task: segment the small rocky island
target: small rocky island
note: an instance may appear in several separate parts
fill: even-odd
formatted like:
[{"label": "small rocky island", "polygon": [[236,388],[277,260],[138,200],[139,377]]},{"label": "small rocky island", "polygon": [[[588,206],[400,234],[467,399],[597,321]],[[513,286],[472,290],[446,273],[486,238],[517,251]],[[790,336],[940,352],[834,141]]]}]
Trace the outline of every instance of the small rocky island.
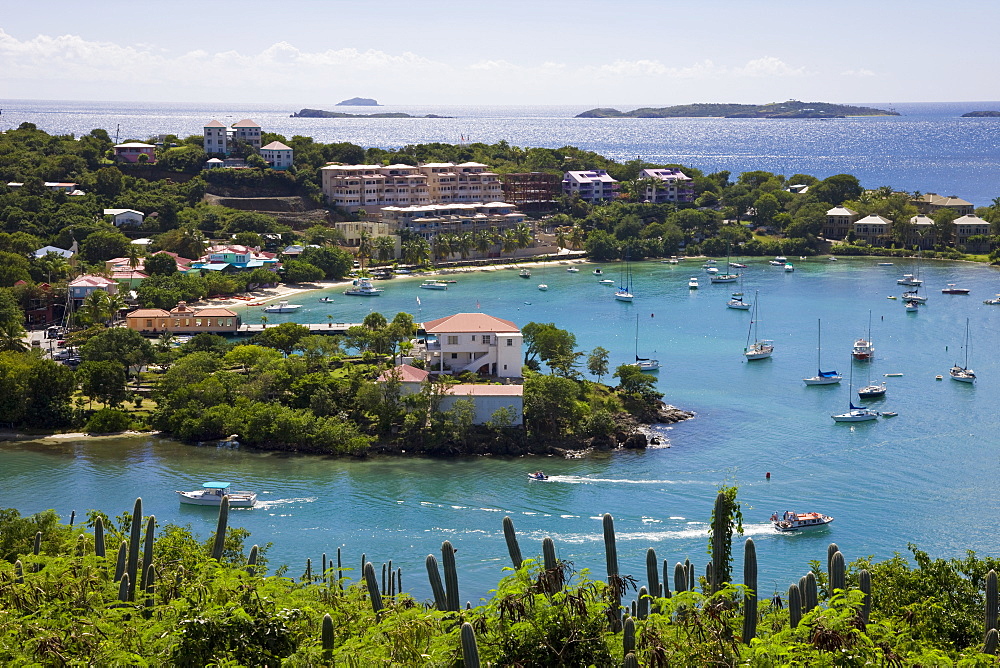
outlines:
[{"label": "small rocky island", "polygon": [[352,114],[343,112],[331,111],[316,109],[305,108],[296,113],[292,113],[289,117],[298,118],[454,118],[449,116],[442,116],[434,114],[430,114],[423,116],[416,116],[401,112],[382,112],[370,114]]},{"label": "small rocky island", "polygon": [[885,116],[900,115],[895,111],[864,107],[817,102],[804,102],[790,100],[785,102],[760,105],[714,103],[679,105],[661,108],[642,108],[624,112],[611,108],[596,108],[578,114],[576,118],[682,118],[689,117],[757,118],[839,118],[861,116]]},{"label": "small rocky island", "polygon": [[381,106],[375,99],[367,98],[355,97],[340,102],[335,106]]},{"label": "small rocky island", "polygon": [[961,118],[1000,118],[1000,111],[992,110],[986,111],[974,111],[962,114]]}]

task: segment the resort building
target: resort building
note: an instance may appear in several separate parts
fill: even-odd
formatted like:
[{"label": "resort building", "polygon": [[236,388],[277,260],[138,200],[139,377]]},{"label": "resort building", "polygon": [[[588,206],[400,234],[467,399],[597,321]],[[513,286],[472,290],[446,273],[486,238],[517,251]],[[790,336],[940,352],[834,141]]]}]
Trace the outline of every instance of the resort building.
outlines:
[{"label": "resort building", "polygon": [[418,170],[426,176],[430,202],[435,204],[495,201],[502,198],[502,187],[499,176],[491,171],[487,165],[475,162],[457,163],[427,163],[418,166]]},{"label": "resort building", "polygon": [[352,212],[362,209],[368,212],[376,212],[384,206],[406,206],[427,204],[431,202],[428,192],[427,176],[411,165],[396,164],[387,166],[375,165],[327,165],[321,169],[323,194],[327,202],[347,211]]},{"label": "resort building", "polygon": [[851,225],[858,219],[859,215],[857,212],[845,207],[834,207],[827,211],[824,225],[822,229],[822,237],[833,240],[841,240],[845,239],[851,229]]},{"label": "resort building", "polygon": [[44,182],[44,187],[50,190],[58,192],[63,192],[70,196],[84,196],[86,193],[78,188],[79,184],[71,182]]},{"label": "resort building", "polygon": [[512,322],[481,313],[461,313],[423,323],[423,331],[427,334],[424,352],[426,369],[439,374],[458,374],[469,371],[483,375],[504,378],[521,378],[523,336],[518,327]]},{"label": "resort building", "polygon": [[[133,268],[130,258],[120,257],[105,261],[106,269],[111,273],[111,277],[120,284],[127,285],[129,290],[139,286],[143,280],[149,277],[145,270],[145,263],[148,257],[139,257]],[[193,261],[168,251],[159,251],[156,255],[167,255],[174,259],[178,272],[184,273],[188,271]]]},{"label": "resort building", "polygon": [[351,247],[359,247],[362,236],[366,234],[369,238],[373,239],[378,237],[395,236],[396,228],[394,224],[387,222],[376,220],[357,221],[339,222],[334,224],[334,229],[342,233],[344,237],[344,245]]},{"label": "resort building", "polygon": [[193,334],[205,332],[219,334],[229,334],[237,332],[241,323],[239,315],[230,309],[218,307],[195,309],[189,308],[185,302],[179,302],[175,308],[169,311],[161,309],[138,309],[126,315],[126,326],[130,329],[149,335],[166,333],[183,334]]},{"label": "resort building", "polygon": [[890,239],[892,228],[892,222],[884,217],[872,214],[853,222],[852,227],[855,238],[874,246],[878,246],[885,245]]},{"label": "resort building", "polygon": [[260,125],[250,119],[244,119],[232,125],[233,140],[247,143],[259,153],[262,147],[261,134],[262,136],[262,130]]},{"label": "resort building", "polygon": [[957,218],[953,221],[954,229],[954,242],[956,246],[960,245],[965,246],[968,252],[982,252],[989,247],[989,242],[984,240],[978,240],[970,242],[970,238],[978,236],[984,237],[990,235],[992,224],[970,213]]},{"label": "resort building", "polygon": [[694,201],[694,195],[693,180],[678,169],[666,168],[659,168],[655,169],[643,169],[638,178],[651,180],[655,182],[645,188],[643,198],[646,202],[658,204],[665,203],[689,203]]},{"label": "resort building", "polygon": [[499,231],[513,228],[526,221],[524,214],[517,211],[515,205],[502,202],[491,202],[482,204],[449,204],[402,207],[386,207],[382,209],[382,221],[391,224],[393,231],[398,233],[404,230],[421,236],[429,241],[435,236],[442,233],[459,234],[495,228]]},{"label": "resort building", "polygon": [[76,307],[88,296],[92,293],[98,290],[102,290],[110,295],[115,295],[118,291],[118,284],[115,280],[101,276],[84,274],[70,281],[68,285],[70,299],[74,301]]},{"label": "resort building", "polygon": [[[469,384],[443,385],[444,396],[438,410],[445,411],[452,409],[458,400],[467,400],[473,402],[475,409],[473,424],[479,425],[486,424],[497,410],[504,408],[512,410],[514,418],[511,425],[519,426],[523,424],[523,385],[517,384],[501,385]],[[402,364],[381,373],[377,380],[381,382],[398,381],[400,385],[400,394],[405,395],[417,393],[430,376],[429,372],[406,364]]]},{"label": "resort building", "polygon": [[113,224],[117,227],[133,227],[140,226],[144,220],[144,213],[133,209],[127,209],[113,208],[103,210],[104,216],[111,216]]},{"label": "resort building", "polygon": [[915,205],[919,213],[930,215],[939,210],[945,208],[955,211],[960,216],[968,215],[974,213],[974,205],[966,200],[961,199],[956,196],[941,196],[934,193],[926,193],[917,198],[910,201]]},{"label": "resort building", "polygon": [[574,171],[565,172],[562,182],[563,193],[568,196],[576,196],[585,201],[591,203],[605,202],[617,198],[619,185],[617,181],[601,169],[602,170]]},{"label": "resort building", "polygon": [[278,141],[274,141],[260,148],[261,157],[274,169],[279,170],[285,170],[292,166],[293,162],[294,152],[292,148]]},{"label": "resort building", "polygon": [[933,248],[936,242],[936,228],[933,220],[929,217],[923,214],[919,214],[910,218],[911,228],[907,236],[907,245],[912,246],[916,246],[921,250],[928,250]]},{"label": "resort building", "polygon": [[282,266],[275,253],[261,251],[259,248],[253,248],[240,245],[220,245],[207,248],[205,255],[190,264],[190,269],[196,270],[234,272],[247,271],[259,268],[265,268],[275,272]]},{"label": "resort building", "polygon": [[132,163],[143,163],[152,164],[156,162],[155,151],[155,145],[138,142],[127,142],[129,143],[117,144],[113,148],[115,159],[123,162]]},{"label": "resort building", "polygon": [[556,175],[542,172],[514,173],[504,175],[502,185],[503,201],[514,204],[519,210],[531,212],[548,211],[554,208],[557,200],[562,195],[562,186],[560,178]]},{"label": "resort building", "polygon": [[204,134],[203,145],[205,153],[211,156],[220,155],[229,156],[237,141],[245,142],[257,152],[261,152],[261,126],[250,119],[243,119],[229,127],[214,119],[203,127]]}]

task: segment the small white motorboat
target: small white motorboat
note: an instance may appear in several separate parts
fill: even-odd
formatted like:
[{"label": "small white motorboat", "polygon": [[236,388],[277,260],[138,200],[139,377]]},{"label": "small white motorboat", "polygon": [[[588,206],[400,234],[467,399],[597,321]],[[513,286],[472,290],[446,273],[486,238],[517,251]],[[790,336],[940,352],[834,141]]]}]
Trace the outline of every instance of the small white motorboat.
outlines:
[{"label": "small white motorboat", "polygon": [[776,530],[783,532],[791,532],[819,528],[828,525],[834,521],[833,517],[814,512],[804,513],[786,512],[780,518],[775,512],[771,517],[771,521]]},{"label": "small white motorboat", "polygon": [[784,271],[790,273],[795,271],[795,268],[793,264],[789,262],[788,262],[784,264]]},{"label": "small white motorboat", "polygon": [[575,267],[568,267],[566,270],[567,272],[572,273],[578,273],[579,271],[579,269]]},{"label": "small white motorboat", "polygon": [[689,289],[698,289],[699,287],[698,278],[696,277],[691,277],[689,280],[688,285]]},{"label": "small white motorboat", "polygon": [[911,274],[904,274],[902,278],[897,279],[897,284],[902,285],[913,286],[918,287],[922,285],[923,281],[924,280],[916,278]]},{"label": "small white motorboat", "polygon": [[994,298],[988,299],[983,301],[983,304],[988,305],[1000,305],[1000,294],[999,294]]},{"label": "small white motorboat", "polygon": [[290,304],[285,300],[281,300],[275,305],[268,306],[262,310],[266,313],[285,313],[294,312],[299,309],[302,305]]},{"label": "small white motorboat", "polygon": [[538,290],[542,291],[546,291],[549,289],[547,284],[542,283],[544,284],[540,284],[537,286]]},{"label": "small white motorboat", "polygon": [[536,471],[536,472],[528,474],[528,478],[531,480],[535,480],[542,481],[548,480],[548,476],[541,471]]},{"label": "small white motorboat", "polygon": [[331,303],[334,301],[333,298],[329,297],[323,297],[319,299],[320,302],[325,303]]},{"label": "small white motorboat", "polygon": [[419,287],[423,289],[438,290],[448,290],[448,284],[443,281],[437,280],[427,280],[422,283]]},{"label": "small white motorboat", "polygon": [[519,276],[526,279],[531,277],[531,273],[529,269],[525,268],[522,268],[519,272]]},{"label": "small white motorboat", "polygon": [[599,281],[599,284],[606,285],[612,285],[615,283],[614,280],[610,279],[603,279]]},{"label": "small white motorboat", "polygon": [[591,272],[595,275],[603,275],[603,273],[602,269],[598,268]]},{"label": "small white motorboat", "polygon": [[913,300],[907,300],[905,303],[905,310],[908,312],[917,312],[920,302]]},{"label": "small white motorboat", "polygon": [[881,262],[877,263],[877,266],[893,266],[893,263],[891,262]]},{"label": "small white motorboat", "polygon": [[256,504],[257,493],[248,491],[230,491],[231,483],[227,482],[212,481],[203,483],[202,489],[188,492],[184,491],[177,491],[180,503],[184,504],[206,506],[220,506],[224,496],[228,496],[230,507],[252,507]]},{"label": "small white motorboat", "polygon": [[941,290],[942,294],[947,294],[966,295],[970,293],[970,289],[964,288],[959,288],[954,285],[956,284],[947,284],[947,287]]},{"label": "small white motorboat", "polygon": [[345,291],[344,294],[350,296],[378,296],[383,292],[382,288],[375,287],[370,278],[359,278],[354,281],[353,286]]}]

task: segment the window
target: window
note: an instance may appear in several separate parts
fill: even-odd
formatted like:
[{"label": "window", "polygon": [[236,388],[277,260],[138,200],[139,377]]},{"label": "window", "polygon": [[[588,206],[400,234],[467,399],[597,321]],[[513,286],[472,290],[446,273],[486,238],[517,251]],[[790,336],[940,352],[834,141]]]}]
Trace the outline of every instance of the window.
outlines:
[{"label": "window", "polygon": [[195,320],[195,326],[197,327],[201,327],[202,325],[202,320],[199,318]]},{"label": "window", "polygon": [[458,358],[458,354],[456,353],[451,353],[451,359],[456,359]]},{"label": "window", "polygon": [[174,326],[176,327],[180,327],[180,319],[178,318],[174,320]]},{"label": "window", "polygon": [[457,345],[459,337],[456,335],[450,335],[448,336],[447,337],[447,344],[450,345]]},{"label": "window", "polygon": [[153,326],[153,320],[151,319],[147,319],[146,322],[146,327],[148,328],[152,328]]},{"label": "window", "polygon": [[508,347],[512,347],[513,345],[513,339],[508,338],[507,340],[506,338],[506,344]]},{"label": "window", "polygon": [[227,318],[226,321],[226,325],[227,327],[231,327],[233,324],[233,319],[231,318]]},{"label": "window", "polygon": [[483,335],[482,338],[482,343],[487,344],[491,343],[491,339],[490,335]]}]

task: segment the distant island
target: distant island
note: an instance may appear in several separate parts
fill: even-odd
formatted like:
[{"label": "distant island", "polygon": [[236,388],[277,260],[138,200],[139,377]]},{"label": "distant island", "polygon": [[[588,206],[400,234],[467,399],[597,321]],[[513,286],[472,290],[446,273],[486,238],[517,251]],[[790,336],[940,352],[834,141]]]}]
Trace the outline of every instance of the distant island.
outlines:
[{"label": "distant island", "polygon": [[423,116],[415,116],[401,112],[386,112],[370,114],[354,114],[332,111],[305,108],[296,113],[292,113],[289,117],[312,118],[454,118],[449,116],[442,116],[434,114],[430,114]]},{"label": "distant island", "polygon": [[375,99],[355,97],[340,102],[335,106],[380,106]]},{"label": "distant island", "polygon": [[577,114],[576,118],[671,118],[694,117],[755,118],[840,118],[852,116],[883,116],[900,115],[894,111],[873,108],[817,102],[803,102],[791,100],[785,102],[760,105],[711,103],[680,105],[661,108],[642,108],[626,112],[611,108],[596,108]]},{"label": "distant island", "polygon": [[993,111],[974,111],[963,114],[961,117],[966,118],[993,118],[1000,117],[1000,111],[991,110]]}]

